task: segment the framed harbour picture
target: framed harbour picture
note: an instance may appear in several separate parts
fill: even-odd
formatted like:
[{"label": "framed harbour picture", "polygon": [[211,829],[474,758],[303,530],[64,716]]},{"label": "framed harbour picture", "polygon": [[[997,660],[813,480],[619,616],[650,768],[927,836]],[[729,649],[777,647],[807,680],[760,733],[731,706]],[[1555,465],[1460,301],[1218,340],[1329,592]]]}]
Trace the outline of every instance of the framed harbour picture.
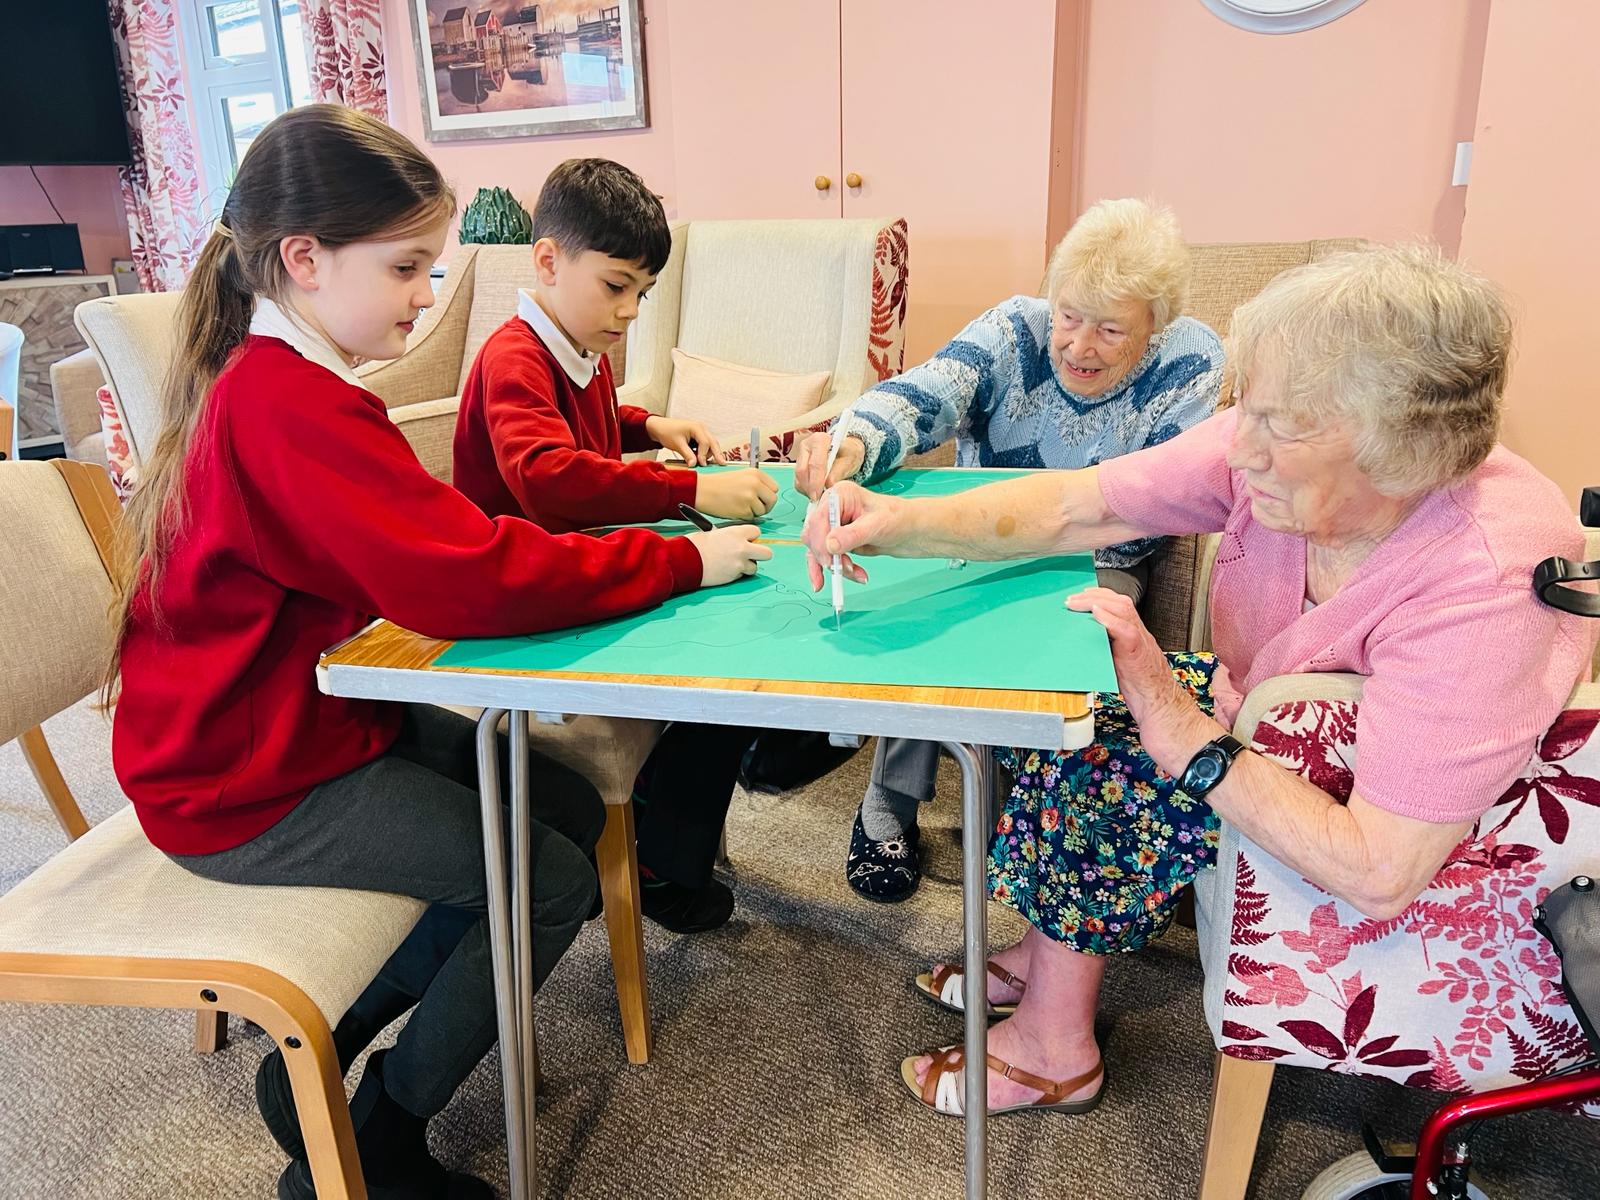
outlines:
[{"label": "framed harbour picture", "polygon": [[426,137],[433,142],[639,128],[648,126],[640,0],[551,0],[528,4],[517,0],[410,0]]}]

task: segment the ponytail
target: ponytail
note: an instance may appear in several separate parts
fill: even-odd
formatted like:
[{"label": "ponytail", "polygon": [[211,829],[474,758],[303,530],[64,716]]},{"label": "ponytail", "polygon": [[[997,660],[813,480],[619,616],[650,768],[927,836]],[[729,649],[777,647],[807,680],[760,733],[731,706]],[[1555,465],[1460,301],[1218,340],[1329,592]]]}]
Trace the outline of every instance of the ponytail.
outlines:
[{"label": "ponytail", "polygon": [[114,640],[101,691],[103,702],[114,702],[123,642],[128,632],[136,596],[143,595],[148,619],[161,628],[158,588],[173,542],[186,529],[190,514],[182,476],[196,438],[205,435],[206,399],[229,359],[248,334],[257,295],[282,296],[287,282],[278,247],[284,237],[310,234],[330,249],[386,234],[390,236],[449,217],[455,209],[454,195],[434,164],[406,138],[383,123],[347,108],[327,104],[298,107],[272,121],[253,141],[240,166],[230,197],[186,284],[178,317],[177,351],[162,387],[160,432],[153,452],[144,462],[120,524],[113,612]]}]

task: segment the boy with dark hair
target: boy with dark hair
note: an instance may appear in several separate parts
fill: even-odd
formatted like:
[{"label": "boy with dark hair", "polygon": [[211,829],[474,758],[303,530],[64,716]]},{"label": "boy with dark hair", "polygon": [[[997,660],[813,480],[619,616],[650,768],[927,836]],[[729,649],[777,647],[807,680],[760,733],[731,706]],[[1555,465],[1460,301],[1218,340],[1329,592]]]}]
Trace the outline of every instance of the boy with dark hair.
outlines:
[{"label": "boy with dark hair", "polygon": [[[562,163],[548,176],[535,207],[532,251],[539,287],[519,293],[517,314],[491,333],[476,357],[462,390],[453,450],[453,484],[489,515],[523,515],[554,532],[679,518],[678,505],[686,502],[715,517],[751,519],[771,511],[778,489],[770,474],[752,469],[704,474],[652,460],[621,461],[623,453],[667,447],[692,466],[725,462],[717,441],[702,423],[661,416],[618,403],[606,351],[621,340],[671,252],[671,238],[662,204],[636,173],[608,159],[575,159]],[[746,728],[677,724],[669,726],[640,776],[635,793],[643,915],[680,933],[721,926],[733,913],[732,891],[711,875],[740,758],[755,734]]]}]

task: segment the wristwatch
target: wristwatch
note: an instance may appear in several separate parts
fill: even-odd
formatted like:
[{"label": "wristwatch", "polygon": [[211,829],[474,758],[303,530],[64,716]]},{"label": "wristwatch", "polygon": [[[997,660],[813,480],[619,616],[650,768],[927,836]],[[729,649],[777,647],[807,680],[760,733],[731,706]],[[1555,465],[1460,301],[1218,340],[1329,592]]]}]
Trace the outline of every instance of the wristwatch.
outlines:
[{"label": "wristwatch", "polygon": [[1197,751],[1188,764],[1179,781],[1178,787],[1192,798],[1201,799],[1221,782],[1235,758],[1247,748],[1231,735],[1224,733]]}]

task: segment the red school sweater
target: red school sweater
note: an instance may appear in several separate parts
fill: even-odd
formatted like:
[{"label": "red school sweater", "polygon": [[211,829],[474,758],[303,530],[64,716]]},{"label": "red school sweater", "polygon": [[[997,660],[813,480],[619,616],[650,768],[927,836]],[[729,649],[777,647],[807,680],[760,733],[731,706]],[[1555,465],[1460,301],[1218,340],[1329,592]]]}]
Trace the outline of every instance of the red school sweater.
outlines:
[{"label": "red school sweater", "polygon": [[488,515],[523,515],[554,532],[679,517],[678,504],[696,502],[696,473],[652,461],[620,462],[621,453],[648,450],[658,445],[645,433],[646,409],[618,405],[608,361],[602,355],[589,385],[580,389],[525,320],[513,316],[492,333],[478,353],[463,388],[453,447],[453,484]]},{"label": "red school sweater", "polygon": [[392,745],[400,721],[398,704],[323,696],[314,679],[319,654],[377,615],[434,638],[511,635],[573,625],[646,607],[700,583],[700,559],[691,543],[634,529],[603,538],[553,535],[519,518],[490,518],[454,489],[428,475],[378,399],[305,359],[279,339],[251,336],[236,352],[210,392],[183,474],[189,514],[155,587],[160,611],[153,617],[148,580],[137,590],[122,651],[122,690],[112,734],[115,771],[153,845],[172,854],[212,853],[242,844],[278,822],[313,787],[371,761]]}]

